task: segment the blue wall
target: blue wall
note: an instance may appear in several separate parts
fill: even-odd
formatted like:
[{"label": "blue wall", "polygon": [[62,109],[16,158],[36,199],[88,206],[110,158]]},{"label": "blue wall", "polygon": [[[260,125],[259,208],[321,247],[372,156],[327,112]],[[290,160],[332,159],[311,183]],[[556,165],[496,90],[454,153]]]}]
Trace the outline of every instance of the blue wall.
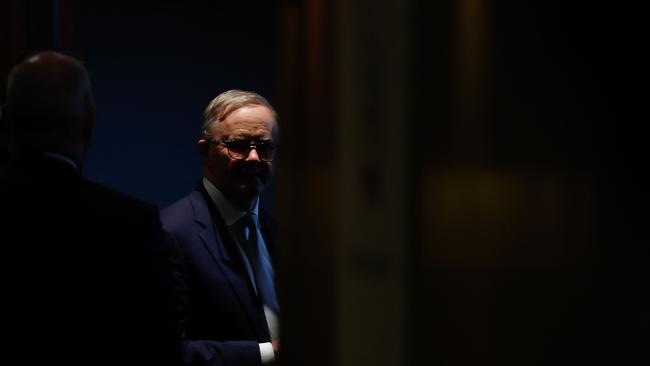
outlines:
[{"label": "blue wall", "polygon": [[[163,207],[182,197],[195,187],[201,176],[200,160],[195,146],[200,130],[202,111],[212,98],[222,91],[233,88],[252,90],[264,95],[273,103],[277,36],[277,11],[269,6],[248,8],[219,6],[219,2],[194,1],[169,3],[145,2],[123,5],[93,1],[82,8],[82,46],[94,89],[97,108],[97,118],[92,144],[84,174],[89,178]],[[273,186],[264,197],[273,209]]]}]

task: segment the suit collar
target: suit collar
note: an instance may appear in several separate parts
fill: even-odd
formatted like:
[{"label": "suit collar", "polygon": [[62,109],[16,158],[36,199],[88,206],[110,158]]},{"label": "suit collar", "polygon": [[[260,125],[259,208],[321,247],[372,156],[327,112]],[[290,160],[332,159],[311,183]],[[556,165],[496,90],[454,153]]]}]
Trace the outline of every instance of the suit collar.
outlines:
[{"label": "suit collar", "polygon": [[[212,201],[203,184],[199,184],[196,190],[190,194],[189,198],[191,203],[194,219],[202,228],[198,235],[204,243],[211,254],[214,258],[222,258],[222,260],[232,266],[236,266],[240,263],[234,260],[237,255],[237,251],[236,244],[231,237],[223,219],[220,213]],[[214,211],[214,216],[210,213]],[[217,230],[220,235],[216,235]]]},{"label": "suit collar", "polygon": [[43,155],[45,157],[59,160],[66,163],[71,166],[71,167],[77,171],[80,171],[79,165],[71,158],[66,155],[54,152],[44,152]]},{"label": "suit collar", "polygon": [[44,155],[38,152],[21,153],[14,156],[6,171],[7,174],[15,178],[29,181],[39,185],[42,180],[44,186],[51,187],[60,186],[71,187],[82,181],[83,178],[79,171],[65,161],[59,159]]},{"label": "suit collar", "polygon": [[191,205],[193,217],[196,222],[204,228],[211,227],[211,223],[212,219],[210,213],[208,203],[203,196],[207,194],[200,185],[197,189],[190,194],[189,198]]}]

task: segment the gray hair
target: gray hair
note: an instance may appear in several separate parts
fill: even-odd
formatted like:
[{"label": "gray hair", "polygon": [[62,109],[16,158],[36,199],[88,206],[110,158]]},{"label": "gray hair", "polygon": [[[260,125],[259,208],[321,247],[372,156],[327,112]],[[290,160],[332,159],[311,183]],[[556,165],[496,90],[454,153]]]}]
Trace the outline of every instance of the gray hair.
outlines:
[{"label": "gray hair", "polygon": [[250,105],[258,105],[266,107],[272,112],[274,118],[277,123],[277,112],[264,97],[254,92],[232,89],[220,94],[210,102],[204,111],[203,115],[202,136],[210,136],[210,128],[214,122],[224,120],[229,114],[238,109]]}]

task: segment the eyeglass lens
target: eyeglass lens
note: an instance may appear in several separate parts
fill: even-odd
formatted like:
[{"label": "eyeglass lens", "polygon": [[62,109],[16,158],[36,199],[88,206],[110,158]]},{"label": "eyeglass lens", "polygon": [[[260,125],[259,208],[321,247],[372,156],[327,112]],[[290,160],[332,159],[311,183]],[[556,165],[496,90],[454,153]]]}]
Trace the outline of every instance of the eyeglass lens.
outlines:
[{"label": "eyeglass lens", "polygon": [[230,142],[226,142],[225,144],[232,158],[237,159],[242,159],[246,158],[249,154],[251,149],[254,147],[258,156],[262,160],[271,160],[275,157],[276,147],[270,142],[265,142],[255,143],[243,141],[242,142],[236,141],[232,141]]}]

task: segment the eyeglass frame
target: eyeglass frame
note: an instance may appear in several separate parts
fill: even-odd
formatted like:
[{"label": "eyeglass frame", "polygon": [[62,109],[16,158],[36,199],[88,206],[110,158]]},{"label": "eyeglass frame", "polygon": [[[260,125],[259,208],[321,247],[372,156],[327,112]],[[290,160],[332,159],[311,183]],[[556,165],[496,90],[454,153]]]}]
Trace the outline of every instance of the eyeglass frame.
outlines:
[{"label": "eyeglass frame", "polygon": [[[244,143],[240,140],[218,140],[211,137],[205,136],[204,139],[205,141],[225,146],[229,157],[235,160],[245,160],[249,156],[252,149],[255,149],[260,161],[267,162],[273,162],[277,156],[279,145],[274,143],[271,141],[257,141],[259,142],[251,141],[247,141],[248,149],[246,154],[239,157],[233,156],[233,152],[231,152],[231,148],[228,144],[239,143]],[[260,156],[258,146],[264,144],[270,146],[273,152],[273,157],[270,159],[265,159]]]}]

